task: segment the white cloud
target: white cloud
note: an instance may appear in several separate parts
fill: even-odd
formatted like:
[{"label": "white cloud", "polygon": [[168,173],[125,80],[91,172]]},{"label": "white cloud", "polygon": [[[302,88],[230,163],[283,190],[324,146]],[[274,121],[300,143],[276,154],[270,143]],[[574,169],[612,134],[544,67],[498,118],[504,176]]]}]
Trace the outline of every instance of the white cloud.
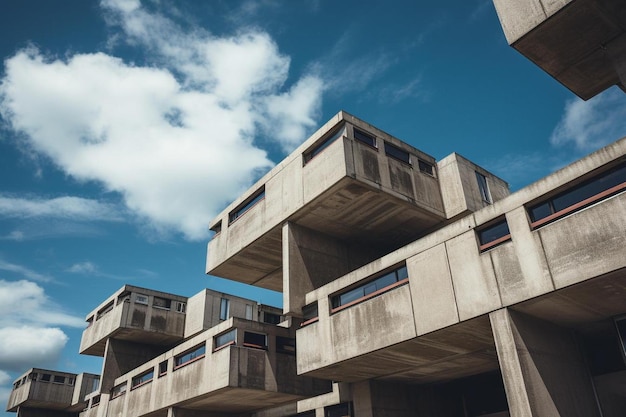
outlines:
[{"label": "white cloud", "polygon": [[69,269],[68,267],[67,271],[72,273],[87,274],[94,274],[98,273],[98,268],[92,263],[88,261],[83,262],[72,265]]},{"label": "white cloud", "polygon": [[63,311],[63,309],[50,300],[46,295],[43,288],[33,282],[24,280],[16,281],[12,281],[0,280],[0,328],[14,327],[18,324],[37,327],[46,326],[66,326],[80,328],[85,326],[84,319],[69,314]]},{"label": "white cloud", "polygon": [[[100,202],[93,200],[68,196],[49,199],[45,199],[38,197],[26,198],[20,197],[16,197],[0,193],[0,216],[16,218],[35,218],[39,217],[68,219],[75,220],[91,220],[114,221],[122,221],[123,217],[115,205]],[[21,236],[13,236],[18,239]]]},{"label": "white cloud", "polygon": [[553,145],[559,145],[574,144],[577,149],[583,151],[590,151],[612,142],[626,135],[626,97],[616,86],[586,101],[577,98],[571,100],[566,103],[563,116],[552,133],[550,140]]},{"label": "white cloud", "polygon": [[30,326],[23,326],[19,327],[8,327],[0,328],[0,369],[15,371],[21,371],[36,366],[43,366],[54,363],[59,358],[63,348],[67,342],[68,338],[59,328],[46,328]]},{"label": "white cloud", "polygon": [[305,76],[290,87],[286,85],[290,61],[265,32],[249,31],[227,38],[216,37],[198,28],[185,31],[163,15],[147,11],[136,1],[106,0],[101,3],[111,24],[119,25],[128,43],[146,49],[153,62],[145,66],[134,65],[104,53],[77,54],[65,59],[48,59],[35,49],[22,50],[6,61],[6,74],[0,86],[0,113],[15,131],[23,133],[29,148],[48,157],[68,174],[78,180],[100,182],[107,190],[119,192],[128,208],[139,215],[158,231],[178,230],[191,239],[206,238],[208,221],[252,182],[259,173],[273,166],[265,151],[255,146],[254,139],[271,128],[270,140],[274,140],[286,151],[293,149],[314,126],[323,88],[322,80],[311,75]]},{"label": "white cloud", "polygon": [[[52,281],[52,278],[46,275],[41,274],[28,268],[21,265],[13,264],[0,259],[0,270],[12,272],[21,276],[28,279],[43,282],[48,282]],[[0,305],[0,309],[2,308]]]}]

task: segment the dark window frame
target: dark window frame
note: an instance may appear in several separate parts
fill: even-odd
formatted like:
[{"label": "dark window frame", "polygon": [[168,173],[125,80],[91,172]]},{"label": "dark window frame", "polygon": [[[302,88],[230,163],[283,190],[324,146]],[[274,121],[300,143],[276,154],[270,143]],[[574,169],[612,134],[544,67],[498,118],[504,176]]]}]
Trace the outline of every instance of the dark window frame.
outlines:
[{"label": "dark window frame", "polygon": [[[244,331],[242,346],[255,349],[266,350],[268,349],[268,338],[267,334],[257,332],[249,331]],[[263,340],[256,340],[261,338],[262,336]]]},{"label": "dark window frame", "polygon": [[305,165],[313,159],[333,143],[339,139],[340,137],[344,137],[346,133],[346,127],[345,123],[343,123],[330,133],[323,139],[311,148],[303,153],[304,165]]},{"label": "dark window frame", "polygon": [[176,370],[195,362],[205,357],[206,353],[206,344],[205,342],[192,348],[188,350],[181,354],[174,356],[174,370]]},{"label": "dark window frame", "polygon": [[384,147],[385,155],[391,158],[410,166],[412,165],[411,160],[411,154],[407,151],[391,143],[384,141]]},{"label": "dark window frame", "polygon": [[497,246],[511,240],[511,235],[506,218],[502,217],[485,225],[476,228],[476,232],[479,244],[479,251],[484,252]]},{"label": "dark window frame", "polygon": [[230,300],[227,298],[222,297],[220,300],[220,312],[219,319],[222,320],[226,320],[229,318],[230,308]]},{"label": "dark window frame", "polygon": [[[333,314],[355,305],[376,297],[398,287],[409,283],[408,270],[406,264],[401,264],[403,265],[390,268],[382,272],[366,278],[360,281],[356,284],[350,287],[330,296],[331,314]],[[351,294],[357,294],[362,290],[362,295],[358,297],[344,301],[342,298]],[[395,280],[391,283],[385,285],[385,281],[391,278]]]},{"label": "dark window frame", "polygon": [[163,360],[165,361],[161,361],[158,366],[158,376],[159,378],[167,374],[168,372],[168,368],[169,360]]},{"label": "dark window frame", "polygon": [[265,185],[263,185],[242,203],[229,213],[229,225],[232,224],[252,209],[252,208],[265,199]]},{"label": "dark window frame", "polygon": [[354,139],[358,142],[368,146],[374,149],[378,150],[376,136],[370,133],[355,127],[354,126],[353,131]]},{"label": "dark window frame", "polygon": [[303,327],[318,321],[319,317],[318,302],[316,301],[302,307],[303,321],[299,326]]},{"label": "dark window frame", "polygon": [[[568,215],[579,211],[597,202],[601,201],[626,190],[626,162],[622,162],[575,185],[571,185],[563,190],[549,197],[541,199],[536,203],[527,205],[527,210],[533,230],[553,222]],[[542,207],[550,212],[546,214],[542,213],[538,214]],[[592,195],[591,191],[596,185],[601,185]],[[569,203],[558,202],[559,199],[567,200],[570,199]],[[560,203],[557,207],[554,202]],[[610,178],[613,174],[616,178]],[[603,180],[607,183],[602,185]],[[576,197],[577,192],[581,195]],[[623,177],[624,180],[620,182]]]},{"label": "dark window frame", "polygon": [[[151,369],[146,371],[132,378],[131,383],[131,388],[129,389],[133,390],[140,387],[152,382],[154,378],[154,368]],[[150,377],[145,379],[144,378],[148,376]]]},{"label": "dark window frame", "polygon": [[122,383],[115,386],[111,389],[110,400],[112,400],[126,394],[127,390],[127,383],[126,381]]},{"label": "dark window frame", "polygon": [[420,172],[435,178],[434,169],[434,165],[420,158],[418,158],[418,168]]},{"label": "dark window frame", "polygon": [[276,352],[291,355],[296,355],[296,339],[290,337],[276,336]]},{"label": "dark window frame", "polygon": [[493,203],[488,183],[487,176],[475,170],[475,174],[480,194],[483,201],[489,204]]}]

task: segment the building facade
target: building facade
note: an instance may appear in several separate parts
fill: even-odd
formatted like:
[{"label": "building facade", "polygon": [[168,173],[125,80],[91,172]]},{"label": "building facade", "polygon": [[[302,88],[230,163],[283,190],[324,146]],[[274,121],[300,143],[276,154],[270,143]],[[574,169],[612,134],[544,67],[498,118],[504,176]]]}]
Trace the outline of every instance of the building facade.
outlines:
[{"label": "building facade", "polygon": [[[503,180],[456,153],[440,161],[344,111],[339,113],[209,223],[214,235],[207,247],[206,273],[284,293],[282,310],[208,290],[189,298],[125,285],[88,315],[79,352],[104,357],[101,377],[32,369],[16,380],[7,408],[20,416],[149,417],[345,417],[404,416],[455,417],[621,417],[626,415],[626,162],[626,137],[512,194]],[[494,0],[508,42],[585,100],[615,83],[623,88],[625,5],[611,0]]]}]

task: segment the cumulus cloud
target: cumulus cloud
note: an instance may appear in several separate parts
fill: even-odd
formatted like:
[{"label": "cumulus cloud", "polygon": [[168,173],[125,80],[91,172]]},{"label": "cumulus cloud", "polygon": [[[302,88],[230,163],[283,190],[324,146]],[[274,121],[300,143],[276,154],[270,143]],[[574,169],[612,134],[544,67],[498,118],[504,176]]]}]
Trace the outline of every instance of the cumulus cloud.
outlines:
[{"label": "cumulus cloud", "polygon": [[85,323],[83,319],[64,312],[62,308],[50,300],[46,295],[43,288],[35,283],[27,280],[13,281],[0,280],[0,328],[14,328],[18,323],[28,327],[55,326],[66,326],[78,328],[84,327]]},{"label": "cumulus cloud", "polygon": [[69,269],[68,267],[67,271],[72,273],[87,274],[94,274],[98,273],[98,269],[92,262],[86,261],[84,262],[79,263],[72,265]]},{"label": "cumulus cloud", "polygon": [[51,364],[57,361],[68,339],[61,329],[57,328],[46,328],[30,326],[24,326],[20,327],[8,327],[0,328],[0,368],[9,371],[21,371],[36,366],[46,366],[46,364]]},{"label": "cumulus cloud", "polygon": [[297,146],[314,126],[324,84],[315,75],[307,75],[286,86],[290,63],[267,33],[251,30],[228,37],[217,37],[199,28],[184,29],[163,15],[146,10],[137,0],[103,0],[101,4],[111,25],[121,30],[117,37],[148,52],[149,62],[142,67],[104,53],[76,54],[63,59],[50,58],[33,48],[20,51],[5,62],[5,75],[0,86],[0,113],[14,131],[22,133],[27,148],[46,156],[73,178],[83,181],[98,181],[107,189],[121,194],[127,207],[159,231],[177,230],[190,239],[203,239],[207,234],[207,223],[223,207],[251,184],[258,175],[273,165],[266,152],[254,142],[263,134],[287,151]]},{"label": "cumulus cloud", "polygon": [[626,135],[626,99],[623,93],[616,86],[586,101],[577,98],[571,100],[566,103],[563,116],[554,130],[550,138],[551,144],[559,146],[573,144],[579,151],[589,151],[612,142]]},{"label": "cumulus cloud", "polygon": [[[94,200],[76,197],[67,196],[50,199],[46,199],[39,197],[23,198],[0,193],[0,216],[12,218],[36,218],[41,217],[80,220],[122,221],[123,217],[115,205],[101,202]],[[21,236],[13,236],[17,239]]]}]

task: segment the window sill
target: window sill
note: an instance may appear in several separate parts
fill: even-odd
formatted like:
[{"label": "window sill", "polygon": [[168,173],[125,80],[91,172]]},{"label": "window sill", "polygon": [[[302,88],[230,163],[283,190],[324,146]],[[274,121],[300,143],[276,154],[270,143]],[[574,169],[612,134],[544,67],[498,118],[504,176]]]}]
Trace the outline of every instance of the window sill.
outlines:
[{"label": "window sill", "polygon": [[152,382],[153,380],[154,379],[150,379],[150,380],[143,382],[132,387],[131,386],[131,391],[146,385]]},{"label": "window sill", "polygon": [[312,324],[319,321],[319,317],[314,317],[305,321],[300,324],[300,327],[304,327],[310,324]]},{"label": "window sill", "polygon": [[175,370],[176,370],[186,366],[195,362],[205,357],[204,353],[203,355],[201,355],[188,361],[181,364],[177,365],[172,369]]},{"label": "window sill", "polygon": [[232,341],[225,344],[219,346],[214,349],[213,352],[216,352],[225,348],[229,346],[235,345],[235,341]]},{"label": "window sill", "polygon": [[497,239],[479,246],[479,249],[481,253],[487,251],[508,241],[511,241],[511,234],[507,234],[507,235],[501,237]]}]

